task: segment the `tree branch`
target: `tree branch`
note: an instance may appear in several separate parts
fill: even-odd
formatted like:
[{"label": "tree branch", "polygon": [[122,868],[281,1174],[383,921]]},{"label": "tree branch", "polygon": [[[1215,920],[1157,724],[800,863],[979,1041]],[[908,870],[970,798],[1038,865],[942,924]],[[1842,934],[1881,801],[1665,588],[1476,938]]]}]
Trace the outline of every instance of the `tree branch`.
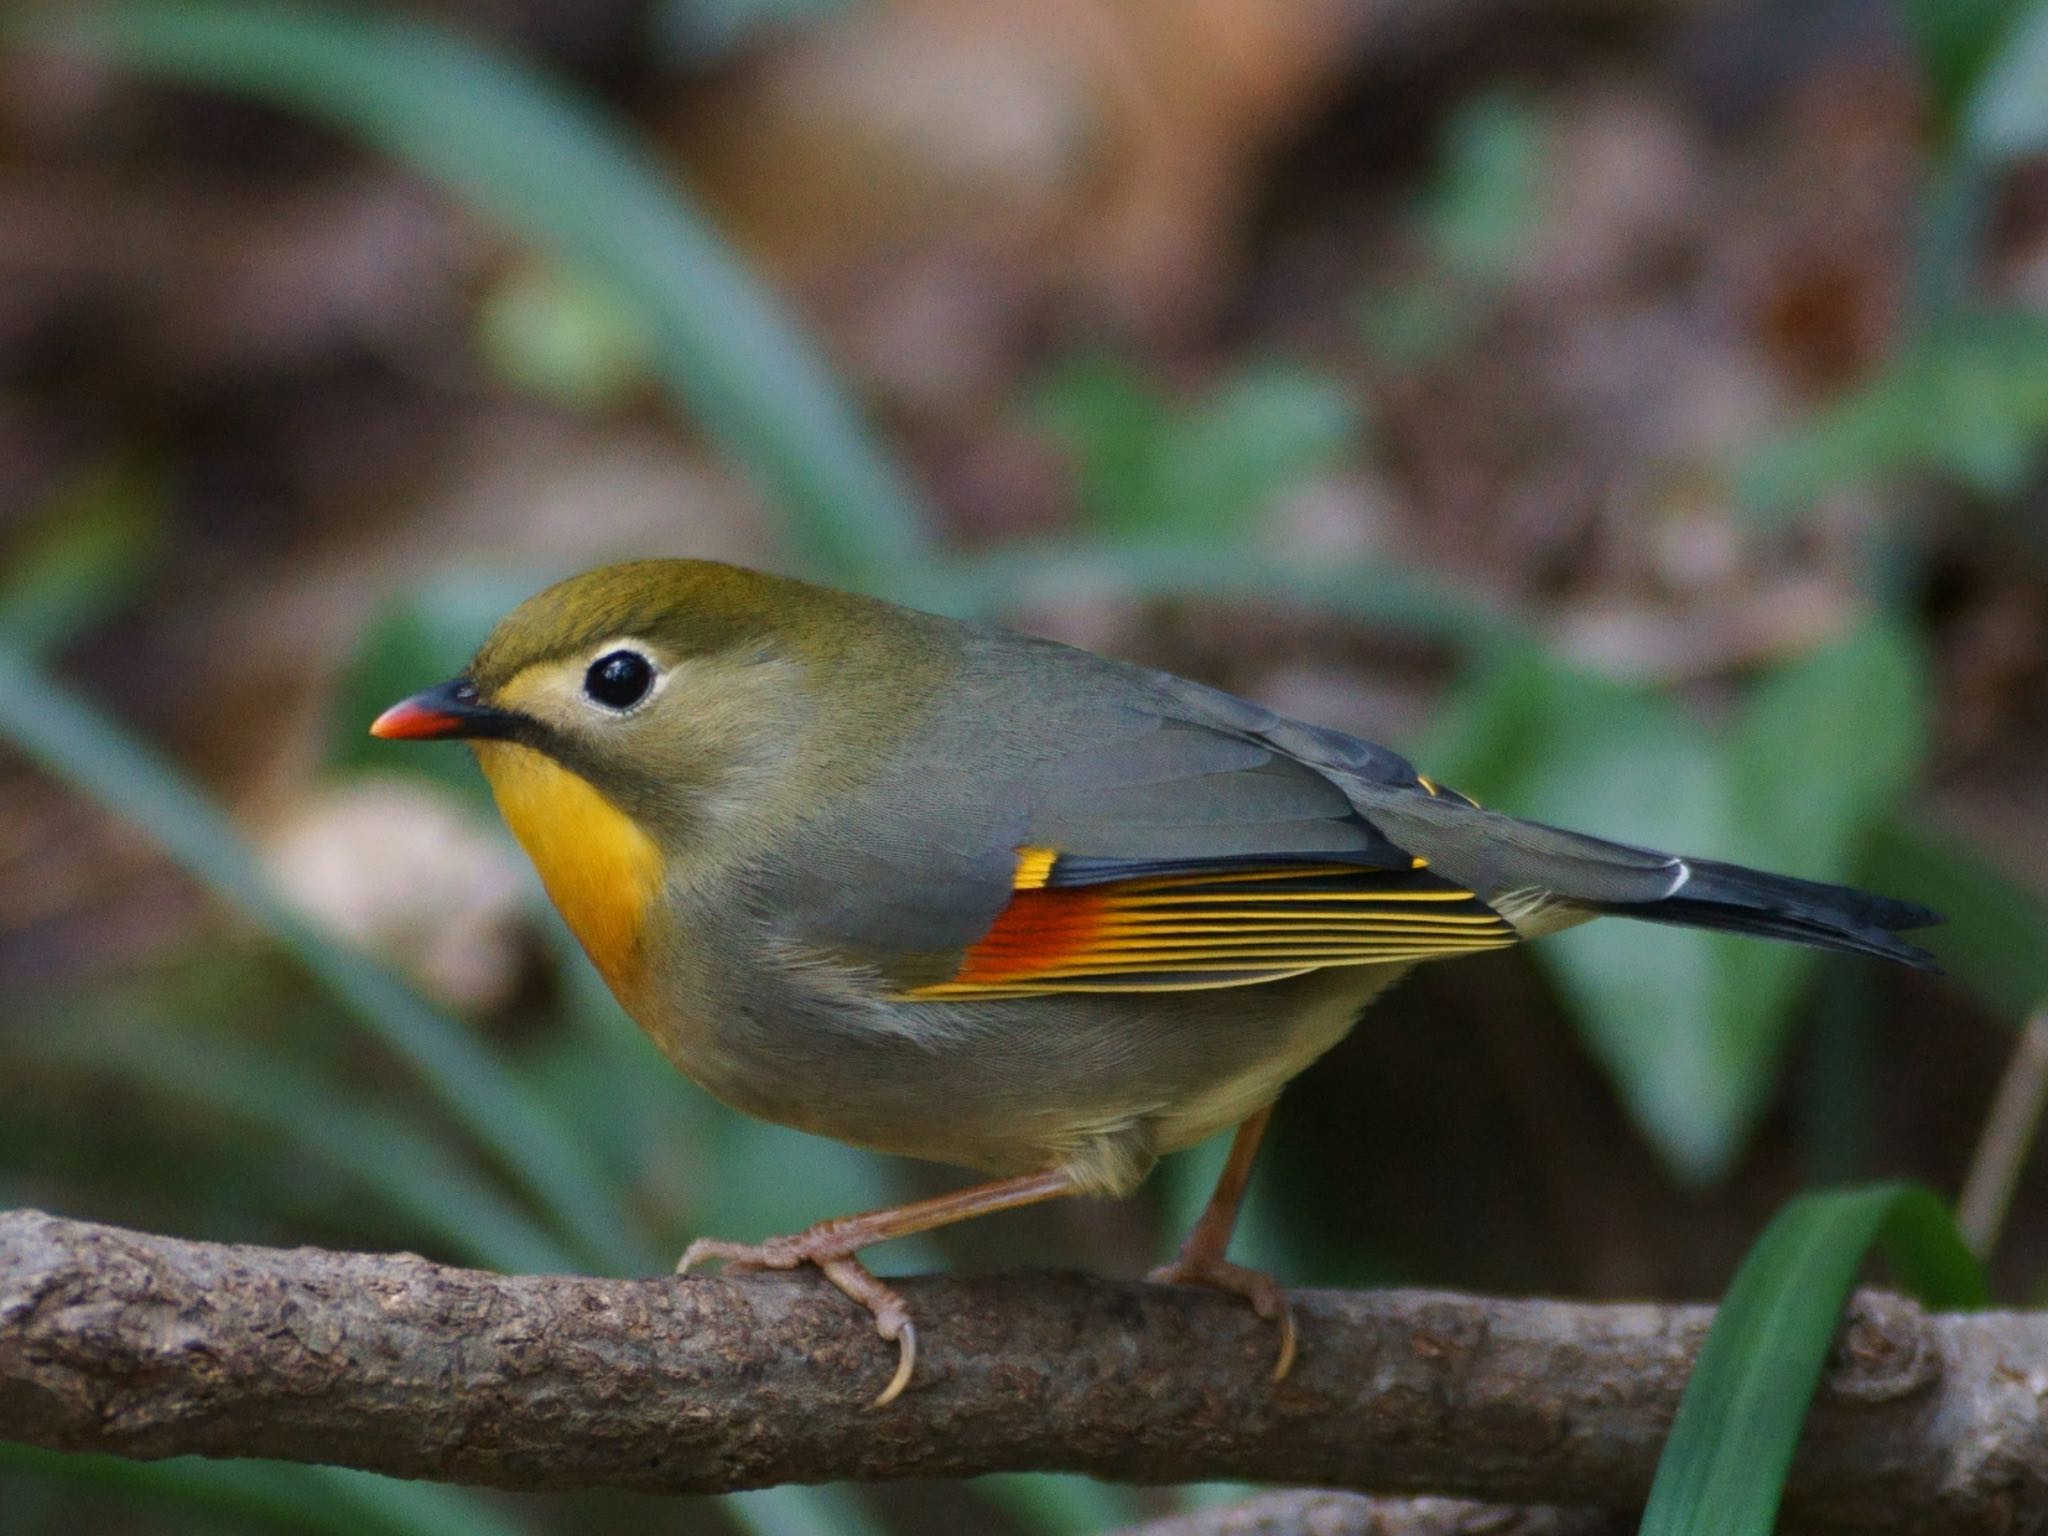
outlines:
[{"label": "tree branch", "polygon": [[[1273,1335],[1239,1303],[1202,1292],[1048,1274],[902,1282],[920,1322],[921,1356],[914,1389],[886,1411],[867,1408],[895,1360],[859,1312],[814,1275],[622,1281],[497,1275],[437,1266],[415,1256],[217,1246],[16,1211],[0,1216],[0,1437],[149,1458],[191,1453],[330,1462],[407,1476],[527,1489],[606,1485],[675,1492],[725,1491],[782,1482],[1064,1469],[1141,1482],[1236,1478],[1547,1505],[1625,1508],[1640,1501],[1710,1312],[1700,1307],[1508,1301],[1419,1292],[1297,1292],[1303,1358],[1285,1384],[1268,1384]],[[2048,1314],[1928,1315],[1894,1296],[1859,1296],[1803,1442],[1786,1506],[1805,1525],[1904,1533],[2048,1533]]]}]

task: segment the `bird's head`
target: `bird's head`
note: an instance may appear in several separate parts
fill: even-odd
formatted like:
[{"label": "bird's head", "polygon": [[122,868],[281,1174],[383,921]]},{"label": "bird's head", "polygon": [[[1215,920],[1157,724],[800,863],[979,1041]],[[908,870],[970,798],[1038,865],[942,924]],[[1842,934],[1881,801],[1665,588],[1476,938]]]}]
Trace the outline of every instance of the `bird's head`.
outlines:
[{"label": "bird's head", "polygon": [[393,705],[373,722],[371,733],[385,739],[466,741],[472,745],[507,822],[532,859],[554,901],[616,990],[629,993],[645,926],[663,883],[688,871],[741,860],[764,849],[827,796],[853,756],[822,741],[859,723],[860,677],[893,675],[871,657],[892,629],[883,606],[800,583],[709,562],[664,559],[608,566],[565,580],[525,601],[501,621],[462,674]]},{"label": "bird's head", "polygon": [[817,709],[817,669],[848,619],[839,594],[721,564],[688,560],[648,560],[604,567],[567,579],[526,600],[501,620],[463,674],[393,705],[371,725],[371,734],[388,739],[470,741],[496,788],[532,754],[577,777],[657,837],[703,818],[705,796],[732,790],[751,772],[769,773],[795,747]]}]

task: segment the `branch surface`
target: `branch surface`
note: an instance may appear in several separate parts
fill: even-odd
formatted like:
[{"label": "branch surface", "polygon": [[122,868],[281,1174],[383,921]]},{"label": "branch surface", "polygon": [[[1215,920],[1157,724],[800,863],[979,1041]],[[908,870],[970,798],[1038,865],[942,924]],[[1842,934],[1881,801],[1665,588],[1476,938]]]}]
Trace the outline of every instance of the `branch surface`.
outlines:
[{"label": "branch surface", "polygon": [[[1268,1383],[1274,1338],[1245,1306],[1206,1292],[1052,1274],[902,1281],[921,1330],[913,1390],[885,1411],[868,1408],[895,1362],[862,1313],[814,1274],[624,1281],[479,1273],[400,1256],[198,1243],[21,1211],[0,1214],[0,1438],[148,1458],[194,1453],[337,1463],[391,1474],[522,1489],[610,1486],[700,1494],[786,1482],[1063,1470],[1140,1483],[1230,1479],[1452,1496],[1512,1505],[1629,1507],[1640,1503],[1710,1312],[1704,1307],[1489,1299],[1416,1291],[1295,1293],[1303,1355],[1285,1383]],[[1864,1293],[1856,1300],[1803,1440],[1786,1507],[1802,1527],[1910,1533],[2048,1533],[2048,1313],[1927,1314],[1900,1298]]]}]

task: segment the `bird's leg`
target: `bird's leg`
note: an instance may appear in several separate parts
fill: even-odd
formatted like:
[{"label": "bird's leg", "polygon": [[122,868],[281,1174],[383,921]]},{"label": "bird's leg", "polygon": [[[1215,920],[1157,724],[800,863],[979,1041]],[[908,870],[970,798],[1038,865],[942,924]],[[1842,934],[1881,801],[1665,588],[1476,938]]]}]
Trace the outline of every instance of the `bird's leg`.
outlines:
[{"label": "bird's leg", "polygon": [[903,1298],[864,1267],[855,1255],[868,1245],[937,1228],[970,1218],[1076,1193],[1078,1188],[1066,1170],[1058,1169],[980,1184],[933,1198],[823,1221],[799,1233],[750,1244],[698,1238],[683,1254],[676,1273],[686,1274],[701,1261],[715,1258],[737,1273],[814,1265],[842,1292],[872,1313],[881,1336],[899,1343],[898,1369],[873,1406],[880,1407],[894,1400],[909,1382],[916,1360],[916,1333]]},{"label": "bird's leg", "polygon": [[1258,1149],[1272,1112],[1270,1103],[1246,1120],[1237,1129],[1226,1162],[1208,1204],[1183,1243],[1175,1260],[1152,1271],[1148,1278],[1155,1282],[1206,1286],[1245,1299],[1260,1317],[1278,1324],[1280,1331],[1280,1350],[1271,1378],[1277,1382],[1289,1373],[1296,1355],[1296,1332],[1290,1307],[1282,1290],[1270,1276],[1230,1262],[1225,1255],[1249,1182]]}]

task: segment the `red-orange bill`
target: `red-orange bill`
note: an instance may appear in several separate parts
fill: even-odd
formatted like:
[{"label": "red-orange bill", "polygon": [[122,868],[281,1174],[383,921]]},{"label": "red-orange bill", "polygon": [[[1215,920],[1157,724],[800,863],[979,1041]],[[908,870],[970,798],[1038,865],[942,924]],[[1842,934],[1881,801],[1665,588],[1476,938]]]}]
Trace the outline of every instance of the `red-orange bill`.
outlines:
[{"label": "red-orange bill", "polygon": [[460,734],[464,723],[461,717],[430,707],[417,698],[408,698],[386,709],[372,723],[369,730],[372,737],[395,740],[440,738]]},{"label": "red-orange bill", "polygon": [[456,678],[396,703],[379,715],[369,728],[373,737],[394,740],[422,740],[508,736],[519,717],[481,703],[474,685],[464,678]]}]

